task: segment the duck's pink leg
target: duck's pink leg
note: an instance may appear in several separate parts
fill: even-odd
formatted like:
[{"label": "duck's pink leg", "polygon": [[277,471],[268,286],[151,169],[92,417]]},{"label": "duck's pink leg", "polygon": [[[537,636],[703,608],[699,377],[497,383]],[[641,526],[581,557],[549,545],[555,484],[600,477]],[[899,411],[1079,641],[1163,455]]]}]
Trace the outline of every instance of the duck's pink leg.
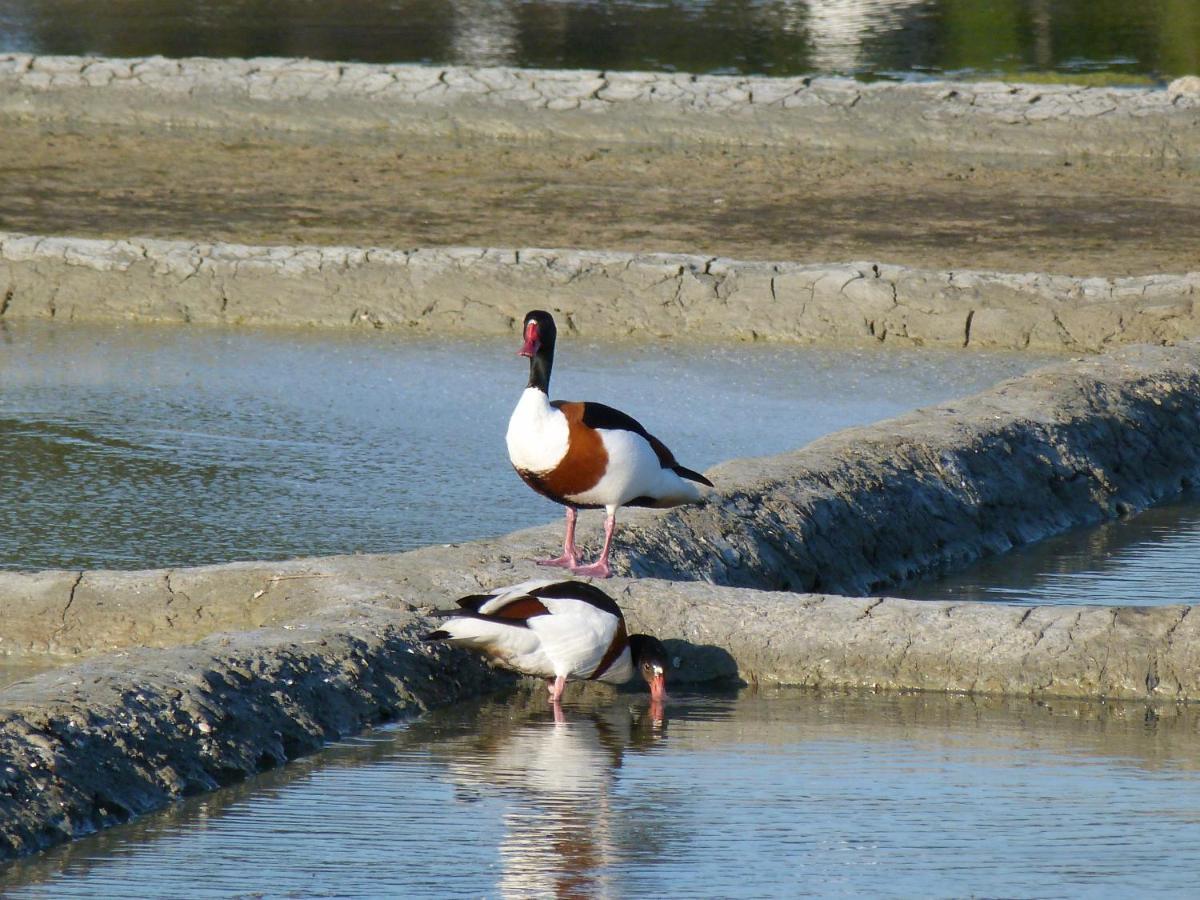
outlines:
[{"label": "duck's pink leg", "polygon": [[566,680],[566,676],[559,676],[554,679],[548,680],[547,685],[550,696],[550,702],[556,705],[558,705],[565,690]]},{"label": "duck's pink leg", "polygon": [[589,565],[571,567],[571,572],[577,575],[604,578],[611,577],[612,573],[609,563],[609,557],[615,526],[615,509],[612,509],[606,517],[605,526],[605,538],[601,556],[596,562]]},{"label": "duck's pink leg", "polygon": [[578,565],[578,557],[575,542],[575,535],[577,512],[574,507],[566,506],[566,527],[563,554],[557,558],[536,561],[538,565],[562,567],[574,570]]}]

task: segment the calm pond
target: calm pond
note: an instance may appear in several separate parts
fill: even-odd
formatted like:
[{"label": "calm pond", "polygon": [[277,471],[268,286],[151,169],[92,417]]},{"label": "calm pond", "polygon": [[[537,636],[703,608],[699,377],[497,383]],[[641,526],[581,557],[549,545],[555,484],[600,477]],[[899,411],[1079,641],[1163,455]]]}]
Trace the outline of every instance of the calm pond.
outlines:
[{"label": "calm pond", "polygon": [[[503,440],[508,418],[527,377],[527,362],[516,356],[517,339],[433,340],[376,333],[289,332],[167,327],[10,323],[0,328],[0,498],[0,568],[141,568],[357,552],[386,552],[495,535],[560,517],[560,508],[529,491],[511,470]],[[667,343],[607,346],[564,337],[560,342],[551,393],[558,397],[605,401],[638,417],[691,467],[702,469],[729,458],[787,451],[837,429],[876,421],[921,405],[969,394],[1046,361],[1030,355]],[[584,514],[582,528],[599,528],[599,517]]]},{"label": "calm pond", "polygon": [[782,75],[828,73],[873,77],[908,77],[939,74],[1048,73],[1142,82],[1200,71],[1200,6],[1192,0],[833,0],[359,0],[210,0],[204,3],[142,0],[98,4],[88,0],[0,0],[0,52],[126,56],[300,56],[339,61],[391,62]]},{"label": "calm pond", "polygon": [[1090,604],[1140,606],[1200,603],[1200,494],[1192,493],[1129,517],[1072,531],[978,562],[965,571],[888,590],[890,595],[920,599],[964,601],[996,601],[1020,605],[1059,604]]},{"label": "calm pond", "polygon": [[158,897],[794,897],[798,896],[959,897],[1193,896],[1200,864],[1200,741],[1195,710],[1171,707],[1157,714],[1145,707],[952,697],[744,690],[723,695],[678,693],[667,703],[665,720],[652,721],[643,695],[568,694],[565,725],[555,725],[540,686],[434,713],[405,727],[373,732],[233,788],[218,792],[0,870],[0,892],[22,898],[149,896]]}]

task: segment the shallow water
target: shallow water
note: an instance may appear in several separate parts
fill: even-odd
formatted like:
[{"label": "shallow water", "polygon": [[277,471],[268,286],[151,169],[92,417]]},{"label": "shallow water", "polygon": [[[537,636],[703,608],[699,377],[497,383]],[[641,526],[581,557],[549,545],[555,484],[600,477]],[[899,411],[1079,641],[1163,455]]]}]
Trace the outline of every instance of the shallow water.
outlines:
[{"label": "shallow water", "polygon": [[1075,530],[999,556],[986,558],[965,571],[889,590],[889,594],[908,598],[965,601],[997,601],[1021,605],[1056,604],[1093,604],[1139,606],[1200,603],[1200,494],[1192,493],[1132,516],[1090,528]]},{"label": "shallow water", "polygon": [[896,77],[944,73],[1099,72],[1125,76],[1170,76],[1194,73],[1200,66],[1200,8],[1191,0],[853,0],[343,0],[337,4],[305,0],[212,0],[204,3],[140,0],[98,4],[87,0],[0,0],[0,52],[129,56],[306,56],[325,60],[765,74],[828,73]]},{"label": "shallow water", "polygon": [[[507,419],[528,375],[514,338],[482,341],[417,339],[378,333],[289,332],[167,327],[11,323],[0,329],[0,498],[0,568],[138,568],[357,552],[384,552],[500,534],[561,517],[561,508],[529,491],[509,467],[504,441]],[[605,401],[638,417],[688,465],[701,470],[728,458],[786,451],[829,432],[981,389],[1045,361],[1029,355],[679,344],[606,345],[561,339],[552,388],[554,396]],[[599,515],[584,513],[581,529],[599,529]]]},{"label": "shallow water", "polygon": [[658,723],[648,717],[646,696],[595,693],[565,704],[566,725],[554,724],[539,686],[532,695],[522,692],[433,714],[409,726],[373,733],[261,777],[13,866],[0,875],[0,890],[13,897],[126,896],[132,890],[153,897],[580,896],[1138,896],[1193,892],[1200,859],[1200,738],[1195,711],[1171,707],[1160,717],[1143,706],[786,691],[675,695]]}]

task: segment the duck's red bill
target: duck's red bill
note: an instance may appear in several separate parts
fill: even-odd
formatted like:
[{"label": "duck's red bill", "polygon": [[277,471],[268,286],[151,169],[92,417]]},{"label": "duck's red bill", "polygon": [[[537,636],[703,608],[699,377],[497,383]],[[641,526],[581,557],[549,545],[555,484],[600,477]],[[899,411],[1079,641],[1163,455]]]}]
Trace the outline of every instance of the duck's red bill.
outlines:
[{"label": "duck's red bill", "polygon": [[534,356],[540,347],[540,342],[538,336],[538,327],[536,322],[529,322],[525,328],[524,343],[518,355],[525,357],[530,357]]}]

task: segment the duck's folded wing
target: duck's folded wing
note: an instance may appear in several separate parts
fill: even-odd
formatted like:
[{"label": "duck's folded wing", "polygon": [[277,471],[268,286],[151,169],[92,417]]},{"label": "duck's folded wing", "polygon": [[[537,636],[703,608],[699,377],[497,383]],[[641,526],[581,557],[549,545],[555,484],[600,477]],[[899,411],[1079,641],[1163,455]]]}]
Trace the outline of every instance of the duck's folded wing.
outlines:
[{"label": "duck's folded wing", "polygon": [[573,601],[590,606],[599,611],[617,619],[622,619],[623,615],[617,603],[603,591],[589,582],[569,580],[548,582],[529,590],[530,595],[544,601],[553,600]]},{"label": "duck's folded wing", "polygon": [[554,580],[538,579],[525,581],[518,584],[494,589],[486,593],[467,595],[456,600],[459,609],[478,613],[495,615],[511,602],[529,596],[538,589],[554,584]]}]

